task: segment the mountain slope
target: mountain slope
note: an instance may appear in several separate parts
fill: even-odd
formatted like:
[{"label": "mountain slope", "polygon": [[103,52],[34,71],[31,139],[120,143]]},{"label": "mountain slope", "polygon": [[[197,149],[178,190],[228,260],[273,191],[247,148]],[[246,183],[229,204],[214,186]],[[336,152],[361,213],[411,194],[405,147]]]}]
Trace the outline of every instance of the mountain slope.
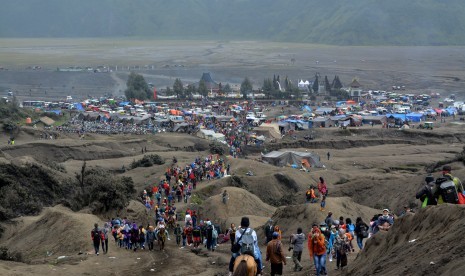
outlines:
[{"label": "mountain slope", "polygon": [[232,39],[246,39],[303,42],[344,45],[465,45],[465,16],[465,5],[459,0],[436,1],[432,0],[390,1],[361,0],[357,1],[317,0],[256,0],[252,1],[240,0],[181,0],[173,1],[151,0],[105,0],[93,1],[51,0],[7,1],[3,0],[0,11],[0,37],[88,37],[143,36],[159,38]]}]

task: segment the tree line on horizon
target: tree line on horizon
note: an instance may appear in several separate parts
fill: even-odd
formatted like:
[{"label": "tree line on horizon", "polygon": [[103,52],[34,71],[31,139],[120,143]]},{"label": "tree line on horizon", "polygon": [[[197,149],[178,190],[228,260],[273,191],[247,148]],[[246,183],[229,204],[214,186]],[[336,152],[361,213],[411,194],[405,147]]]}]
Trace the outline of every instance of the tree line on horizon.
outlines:
[{"label": "tree line on horizon", "polygon": [[[252,81],[247,77],[242,81],[238,92],[242,95],[242,98],[247,99],[250,94],[259,93],[264,94],[266,99],[280,99],[291,98],[300,99],[303,93],[308,93],[310,99],[315,100],[317,95],[324,94],[326,99],[333,97],[338,100],[345,100],[349,98],[349,94],[343,89],[343,85],[338,75],[335,75],[330,85],[327,75],[323,81],[319,73],[316,73],[313,81],[306,87],[299,87],[291,82],[287,75],[282,83],[280,75],[274,75],[273,78],[265,78],[261,87],[254,89]],[[172,86],[167,86],[162,92],[167,96],[176,96],[177,99],[192,99],[194,95],[199,95],[206,98],[211,90],[208,90],[206,81],[202,79],[198,82],[198,87],[194,84],[189,84],[185,86],[180,78],[176,78]],[[132,100],[152,100],[154,96],[153,91],[145,80],[143,76],[132,71],[128,78],[125,93],[126,98]],[[221,97],[229,93],[234,92],[229,83],[224,85],[220,82],[215,90]],[[319,90],[324,88],[324,92]]]}]

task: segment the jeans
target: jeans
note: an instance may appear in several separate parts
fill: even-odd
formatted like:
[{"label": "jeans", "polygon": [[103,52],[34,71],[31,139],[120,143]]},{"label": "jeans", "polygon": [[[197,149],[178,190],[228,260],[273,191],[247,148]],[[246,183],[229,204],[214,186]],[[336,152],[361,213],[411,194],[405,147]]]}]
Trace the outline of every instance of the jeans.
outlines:
[{"label": "jeans", "polygon": [[153,250],[154,246],[154,241],[149,241],[148,243],[148,247],[150,251]]},{"label": "jeans", "polygon": [[181,236],[180,235],[176,235],[176,244],[179,246],[181,242]]},{"label": "jeans", "polygon": [[108,251],[108,239],[104,239],[106,240],[102,240],[102,249],[104,253],[107,253]]},{"label": "jeans", "polygon": [[325,272],[326,270],[326,253],[319,255],[314,254],[313,259],[314,257],[314,261],[316,268],[316,275],[319,276],[321,272]]},{"label": "jeans", "polygon": [[296,252],[298,251],[293,251],[292,259],[294,263],[295,264],[294,269],[295,270],[301,269],[303,267],[300,262],[301,260],[302,251]]},{"label": "jeans", "polygon": [[363,249],[363,237],[359,236],[357,236],[357,244],[360,250]]},{"label": "jeans", "polygon": [[95,254],[96,254],[100,253],[99,252],[100,243],[99,242],[95,243],[96,242],[94,242],[93,246],[94,244]]}]

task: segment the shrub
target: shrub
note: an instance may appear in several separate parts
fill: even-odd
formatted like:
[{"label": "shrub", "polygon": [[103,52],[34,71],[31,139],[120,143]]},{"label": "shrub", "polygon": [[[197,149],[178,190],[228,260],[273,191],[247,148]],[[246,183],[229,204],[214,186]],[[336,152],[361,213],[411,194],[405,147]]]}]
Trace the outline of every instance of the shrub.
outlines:
[{"label": "shrub", "polygon": [[210,153],[215,154],[223,155],[224,153],[224,149],[221,145],[217,144],[211,144],[209,145],[210,149]]},{"label": "shrub", "polygon": [[132,170],[133,169],[139,167],[150,167],[154,165],[161,165],[165,163],[161,156],[154,154],[150,154],[152,155],[144,155],[142,158],[142,159],[136,161],[136,160],[133,161],[130,166]]},{"label": "shrub", "polygon": [[28,165],[21,167],[11,164],[2,164],[0,167],[0,198],[0,220],[5,220],[22,215],[35,215],[39,213],[43,206],[48,206],[52,205],[69,193],[67,186],[72,186],[67,183],[61,183],[51,175],[50,171],[46,170],[39,166],[35,165]]},{"label": "shrub", "polygon": [[134,183],[131,177],[118,177],[112,176],[109,172],[99,168],[93,168],[84,171],[84,178],[81,175],[77,175],[75,183],[77,187],[79,184],[79,179],[84,179],[82,188],[75,194],[74,199],[70,204],[73,210],[79,210],[87,206],[91,207],[93,212],[104,212],[115,209],[118,210],[122,209],[128,205],[135,192]]}]

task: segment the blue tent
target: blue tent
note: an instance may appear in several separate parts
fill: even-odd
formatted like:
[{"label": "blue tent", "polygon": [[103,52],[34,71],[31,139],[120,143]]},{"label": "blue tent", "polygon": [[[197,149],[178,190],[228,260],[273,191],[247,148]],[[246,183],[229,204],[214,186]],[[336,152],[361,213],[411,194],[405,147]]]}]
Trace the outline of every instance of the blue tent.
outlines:
[{"label": "blue tent", "polygon": [[454,107],[449,107],[444,110],[446,111],[450,114],[448,115],[452,115],[457,113],[457,109]]},{"label": "blue tent", "polygon": [[60,110],[51,110],[47,112],[51,112],[56,114],[59,115],[63,112]]},{"label": "blue tent", "polygon": [[74,107],[79,111],[84,111],[85,110],[82,105],[81,103],[74,103]]},{"label": "blue tent", "polygon": [[119,106],[122,107],[126,106],[130,104],[130,102],[121,102],[120,101]]},{"label": "blue tent", "polygon": [[412,122],[422,122],[420,121],[425,120],[424,115],[419,113],[409,113],[405,115],[406,119]]},{"label": "blue tent", "polygon": [[303,110],[305,110],[309,112],[312,112],[312,108],[307,105],[304,105],[303,108]]}]

